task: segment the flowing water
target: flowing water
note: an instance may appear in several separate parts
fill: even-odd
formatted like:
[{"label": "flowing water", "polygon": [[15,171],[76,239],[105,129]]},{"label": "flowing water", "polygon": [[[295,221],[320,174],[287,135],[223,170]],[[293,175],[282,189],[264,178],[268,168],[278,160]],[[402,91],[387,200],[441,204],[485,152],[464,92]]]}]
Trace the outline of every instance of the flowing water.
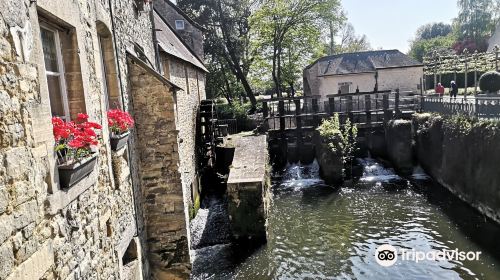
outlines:
[{"label": "flowing water", "polygon": [[[193,278],[204,279],[494,279],[500,279],[500,227],[488,220],[444,189],[430,181],[420,168],[416,168],[412,179],[404,179],[371,158],[359,159],[359,163],[363,168],[363,176],[348,186],[333,188],[327,185],[319,178],[317,162],[307,166],[290,165],[273,187],[274,194],[268,221],[268,242],[255,251],[244,253],[239,247],[227,244],[208,247],[196,252],[196,259],[193,265]],[[426,260],[418,262],[398,259],[394,266],[384,267],[375,262],[375,249],[382,244],[389,244],[397,248],[427,252],[434,250],[480,251],[479,260]]]}]

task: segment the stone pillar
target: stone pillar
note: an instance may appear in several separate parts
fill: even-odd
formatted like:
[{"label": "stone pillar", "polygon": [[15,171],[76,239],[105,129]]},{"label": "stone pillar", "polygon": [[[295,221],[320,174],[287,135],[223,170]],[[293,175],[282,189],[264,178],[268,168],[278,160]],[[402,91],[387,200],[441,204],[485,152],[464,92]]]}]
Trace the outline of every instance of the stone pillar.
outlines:
[{"label": "stone pillar", "polygon": [[135,130],[135,146],[138,153],[139,181],[142,195],[141,199],[145,223],[145,234],[148,249],[147,256],[151,269],[153,279],[189,279],[190,267],[186,221],[184,210],[183,190],[179,168],[179,159],[174,109],[173,87],[169,85],[139,61],[129,62],[133,115],[136,121]]},{"label": "stone pillar", "polygon": [[387,151],[387,155],[397,171],[405,175],[409,175],[413,172],[412,151],[412,122],[407,120],[391,120],[386,124],[385,131],[385,135]]}]

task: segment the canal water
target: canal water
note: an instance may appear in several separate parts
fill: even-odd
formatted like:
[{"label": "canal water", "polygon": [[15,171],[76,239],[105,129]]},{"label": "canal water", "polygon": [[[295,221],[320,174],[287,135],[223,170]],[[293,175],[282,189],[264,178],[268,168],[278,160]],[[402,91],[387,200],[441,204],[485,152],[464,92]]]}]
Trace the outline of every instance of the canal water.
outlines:
[{"label": "canal water", "polygon": [[[268,224],[268,243],[255,250],[245,249],[243,245],[223,244],[202,248],[194,252],[193,279],[493,279],[500,279],[500,227],[484,217],[440,186],[432,182],[420,168],[416,168],[413,177],[404,179],[371,158],[358,159],[363,171],[361,177],[340,187],[326,186],[319,176],[319,168],[316,162],[308,166],[290,165],[282,172],[279,180],[274,183],[272,204],[270,208]],[[400,250],[426,252],[449,250],[480,252],[478,260],[457,259],[422,260],[417,263],[411,256],[404,260],[398,254],[396,264],[388,267],[380,266],[375,259],[376,248],[386,243]]]}]

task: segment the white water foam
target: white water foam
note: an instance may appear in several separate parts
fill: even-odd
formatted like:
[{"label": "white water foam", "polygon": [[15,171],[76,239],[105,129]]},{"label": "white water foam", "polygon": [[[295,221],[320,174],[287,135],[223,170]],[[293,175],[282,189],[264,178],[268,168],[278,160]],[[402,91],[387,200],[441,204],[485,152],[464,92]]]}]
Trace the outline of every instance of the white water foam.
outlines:
[{"label": "white water foam", "polygon": [[287,188],[291,188],[295,190],[298,190],[312,186],[319,185],[323,185],[324,181],[320,177],[319,170],[320,168],[318,163],[315,159],[311,164],[307,165],[297,164],[288,164],[285,172],[282,179],[281,187]]},{"label": "white water foam", "polygon": [[422,166],[416,166],[413,171],[412,178],[416,180],[426,180],[430,179],[430,176],[426,174],[424,170],[420,167]]},{"label": "white water foam", "polygon": [[386,168],[381,164],[372,158],[368,157],[363,159],[359,158],[357,159],[360,165],[363,166],[363,174],[359,181],[364,182],[388,182],[394,180],[401,180],[402,178],[396,174],[392,168]]}]

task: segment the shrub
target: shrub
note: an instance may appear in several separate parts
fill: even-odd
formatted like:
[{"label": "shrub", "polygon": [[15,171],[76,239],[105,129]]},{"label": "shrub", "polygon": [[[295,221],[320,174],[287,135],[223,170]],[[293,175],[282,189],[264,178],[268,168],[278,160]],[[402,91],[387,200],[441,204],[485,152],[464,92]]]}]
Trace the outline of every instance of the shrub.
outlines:
[{"label": "shrub", "polygon": [[[245,131],[254,129],[254,123],[249,117],[247,113],[252,108],[251,103],[245,103],[241,104],[237,102],[233,102],[233,104],[218,104],[216,108],[217,114],[218,119],[236,119],[239,132],[240,131]],[[261,108],[263,104],[258,103],[257,109]]]},{"label": "shrub", "polygon": [[323,142],[327,145],[329,149],[332,153],[339,154],[342,156],[342,160],[344,164],[352,162],[354,154],[356,147],[356,140],[358,131],[356,125],[351,123],[348,118],[344,126],[341,127],[338,114],[334,114],[331,118],[324,120],[320,126],[316,129],[318,130]]},{"label": "shrub", "polygon": [[481,91],[496,92],[500,90],[500,73],[495,71],[491,71],[484,73],[480,78],[479,83]]}]

